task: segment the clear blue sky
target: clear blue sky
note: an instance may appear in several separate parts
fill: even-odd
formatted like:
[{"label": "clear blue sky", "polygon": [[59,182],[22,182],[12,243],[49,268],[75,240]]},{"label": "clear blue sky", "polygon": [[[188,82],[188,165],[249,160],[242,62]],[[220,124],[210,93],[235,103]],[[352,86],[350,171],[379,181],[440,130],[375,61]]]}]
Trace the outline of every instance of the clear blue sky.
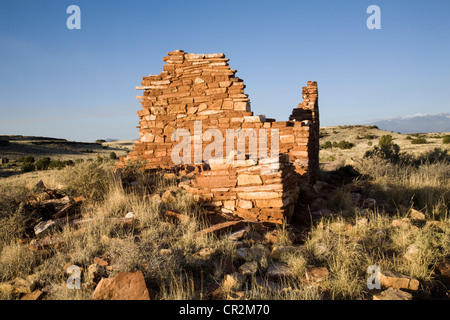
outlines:
[{"label": "clear blue sky", "polygon": [[[301,89],[309,79],[318,81],[321,125],[358,124],[372,119],[420,113],[450,112],[450,1],[361,0],[271,1],[254,0],[224,1],[128,1],[0,0],[0,134],[40,135],[87,141],[105,138],[133,139],[138,137],[136,110],[140,109],[135,88],[142,76],[161,73],[163,64],[162,58],[171,50],[180,49],[194,53],[225,52],[232,69],[238,69],[237,76],[243,79],[255,113],[285,121],[301,99]],[[81,30],[70,30],[66,28],[67,6],[75,4],[81,8]],[[370,30],[366,27],[367,7],[376,3],[381,9],[381,30]]]}]

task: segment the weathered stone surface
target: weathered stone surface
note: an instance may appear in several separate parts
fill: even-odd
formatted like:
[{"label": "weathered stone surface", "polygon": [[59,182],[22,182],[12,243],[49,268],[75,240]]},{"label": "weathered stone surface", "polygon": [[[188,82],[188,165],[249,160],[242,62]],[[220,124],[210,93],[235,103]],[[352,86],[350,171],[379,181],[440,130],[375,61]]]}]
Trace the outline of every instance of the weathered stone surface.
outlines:
[{"label": "weathered stone surface", "polygon": [[106,267],[109,263],[105,260],[98,257],[95,257],[93,260],[94,263],[102,267]]},{"label": "weathered stone surface", "polygon": [[120,272],[113,278],[103,278],[97,286],[93,294],[93,300],[150,300],[149,294],[142,271],[137,271],[135,272]]},{"label": "weathered stone surface", "polygon": [[323,267],[314,267],[316,268],[311,268],[307,269],[305,274],[307,282],[321,282],[326,279],[329,275],[329,272],[327,268]]},{"label": "weathered stone surface", "polygon": [[267,277],[272,280],[284,278],[292,276],[292,272],[289,267],[285,264],[281,263],[275,263],[271,265],[270,265],[267,271]]},{"label": "weathered stone surface", "polygon": [[398,274],[394,272],[387,270],[383,270],[385,271],[380,272],[380,280],[381,286],[386,288],[405,289],[415,291],[419,289],[420,284],[418,280],[404,275]]},{"label": "weathered stone surface", "polygon": [[245,235],[248,231],[248,226],[245,227],[239,230],[232,232],[228,237],[229,240],[233,241],[237,241],[244,237]]},{"label": "weathered stone surface", "polygon": [[412,300],[412,294],[400,290],[395,288],[387,288],[389,289],[383,291],[379,294],[373,296],[373,300]]},{"label": "weathered stone surface", "polygon": [[250,255],[249,250],[248,248],[238,248],[235,250],[235,254],[236,258],[241,259],[248,259],[246,258]]},{"label": "weathered stone surface", "polygon": [[195,236],[201,236],[209,234],[216,234],[216,235],[227,232],[236,230],[241,228],[246,224],[242,221],[228,221],[226,222],[217,224],[210,227],[202,230],[195,233]]},{"label": "weathered stone surface", "polygon": [[295,251],[295,247],[293,246],[277,245],[272,247],[271,257],[274,259],[279,259],[282,255],[294,252]]},{"label": "weathered stone surface", "polygon": [[240,174],[242,175],[238,175],[237,180],[238,186],[247,185],[260,185],[262,184],[262,180],[260,176],[258,175],[254,175]]},{"label": "weathered stone surface", "polygon": [[270,249],[265,246],[266,245],[261,244],[257,244],[255,245],[249,249],[249,256],[256,260],[260,260],[262,257],[271,255],[270,254]]},{"label": "weathered stone surface", "polygon": [[411,219],[414,220],[422,221],[426,220],[426,218],[425,214],[419,211],[412,208],[411,207],[409,215]]},{"label": "weathered stone surface", "polygon": [[242,265],[238,268],[238,271],[242,274],[246,276],[254,276],[258,270],[258,263],[255,261],[250,261],[252,262],[247,262]]},{"label": "weathered stone surface", "polygon": [[176,202],[176,199],[172,191],[170,190],[166,190],[163,194],[161,198],[161,202],[164,203],[172,203]]},{"label": "weathered stone surface", "polygon": [[43,292],[39,290],[36,290],[23,296],[20,300],[41,300],[44,294]]},{"label": "weathered stone surface", "polygon": [[238,290],[242,288],[245,282],[247,277],[245,275],[235,272],[237,273],[229,274],[225,275],[223,283],[223,287],[229,290],[231,289]]}]

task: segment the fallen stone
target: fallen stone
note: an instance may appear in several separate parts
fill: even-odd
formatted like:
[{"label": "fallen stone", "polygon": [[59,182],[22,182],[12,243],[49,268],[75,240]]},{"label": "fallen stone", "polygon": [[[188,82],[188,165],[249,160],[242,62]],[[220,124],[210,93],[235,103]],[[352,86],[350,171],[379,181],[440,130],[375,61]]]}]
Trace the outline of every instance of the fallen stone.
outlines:
[{"label": "fallen stone", "polygon": [[39,290],[36,290],[23,296],[20,300],[41,300],[44,294],[43,292]]},{"label": "fallen stone", "polygon": [[245,227],[239,230],[232,232],[228,237],[229,240],[232,241],[237,241],[243,238],[247,232],[249,228],[248,226]]},{"label": "fallen stone", "polygon": [[247,248],[237,248],[235,251],[235,256],[240,259],[244,259],[245,261],[249,255],[249,249]]},{"label": "fallen stone", "polygon": [[97,286],[93,294],[93,300],[150,300],[149,294],[142,271],[137,271],[135,272],[120,272],[113,278],[103,278]]},{"label": "fallen stone", "polygon": [[420,284],[418,280],[407,276],[403,275],[387,270],[380,272],[380,283],[382,287],[386,288],[405,289],[415,291],[419,289]]},{"label": "fallen stone", "polygon": [[34,228],[34,232],[36,236],[44,236],[50,233],[57,228],[57,223],[53,220],[48,220],[46,221],[42,221],[37,224]]},{"label": "fallen stone", "polygon": [[243,286],[246,280],[246,276],[240,273],[234,272],[236,273],[225,275],[223,282],[223,286],[225,289],[232,290],[230,289],[239,290]]},{"label": "fallen stone", "polygon": [[161,202],[164,204],[175,203],[176,201],[176,199],[171,190],[168,190],[164,192],[161,198]]},{"label": "fallen stone", "polygon": [[311,268],[307,269],[305,274],[307,282],[321,282],[326,279],[329,275],[329,272],[327,268],[325,267],[313,267],[315,268]]},{"label": "fallen stone", "polygon": [[379,295],[375,295],[373,296],[373,300],[411,300],[412,298],[412,294],[400,290],[395,288],[389,288],[386,290],[382,291]]},{"label": "fallen stone", "polygon": [[265,246],[266,245],[260,244],[258,243],[249,249],[249,255],[252,259],[259,260],[263,257],[265,256],[269,256],[270,254],[270,249]]},{"label": "fallen stone", "polygon": [[218,235],[222,234],[239,229],[240,229],[246,224],[241,220],[237,221],[229,221],[217,224],[205,229],[198,231],[193,235],[197,237],[202,236],[209,234],[213,234]]},{"label": "fallen stone", "polygon": [[275,280],[292,276],[292,273],[290,269],[286,264],[280,263],[275,263],[271,265],[270,265],[267,271],[267,275],[268,279]]},{"label": "fallen stone", "polygon": [[277,245],[272,247],[271,255],[272,259],[279,259],[282,255],[294,252],[296,247],[292,246]]},{"label": "fallen stone", "polygon": [[242,274],[246,276],[253,276],[257,273],[258,269],[258,263],[255,261],[251,261],[253,262],[247,262],[242,265],[238,268],[238,271]]},{"label": "fallen stone", "polygon": [[106,260],[96,257],[93,260],[94,263],[99,265],[100,266],[105,267],[109,264]]},{"label": "fallen stone", "polygon": [[179,223],[186,222],[190,220],[190,218],[188,215],[179,213],[174,211],[168,210],[164,213],[164,214],[167,219]]},{"label": "fallen stone", "polygon": [[411,208],[409,213],[411,220],[423,221],[427,219],[426,218],[425,214],[419,211],[412,208]]}]

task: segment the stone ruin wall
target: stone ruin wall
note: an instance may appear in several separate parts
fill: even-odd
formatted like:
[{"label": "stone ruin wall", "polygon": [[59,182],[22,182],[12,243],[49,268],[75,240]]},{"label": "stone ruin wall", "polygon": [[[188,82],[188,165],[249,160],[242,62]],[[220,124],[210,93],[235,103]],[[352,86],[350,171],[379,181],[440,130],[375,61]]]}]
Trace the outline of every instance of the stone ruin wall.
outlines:
[{"label": "stone ruin wall", "polygon": [[[299,184],[313,182],[314,172],[318,166],[319,137],[318,95],[316,82],[308,82],[302,92],[303,100],[293,112],[288,121],[278,122],[261,115],[254,115],[250,108],[250,100],[244,92],[245,86],[242,80],[235,76],[236,70],[231,70],[223,53],[211,54],[190,54],[180,50],[168,53],[163,59],[166,63],[161,74],[144,77],[138,90],[144,90],[143,96],[138,96],[143,109],[137,112],[140,119],[139,131],[140,137],[127,157],[121,158],[117,166],[122,169],[130,161],[145,161],[145,169],[167,169],[185,172],[195,172],[189,182],[183,184],[184,189],[194,194],[196,199],[212,209],[250,220],[281,223],[284,218],[290,219],[294,211],[294,206],[297,200]],[[246,160],[227,164],[212,161],[208,164],[176,165],[172,162],[171,151],[180,141],[172,141],[172,134],[175,129],[186,129],[194,136],[194,121],[202,121],[202,133],[211,128],[217,129],[226,137],[226,129],[254,129],[258,139],[262,129],[267,129],[267,145],[271,146],[270,135],[271,129],[279,129],[279,163],[271,163],[266,159],[253,159],[248,157],[250,136],[245,139]],[[202,145],[202,151],[212,142],[204,141]],[[234,143],[234,150],[238,150],[238,138]],[[191,160],[194,160],[194,148],[192,148]]]}]

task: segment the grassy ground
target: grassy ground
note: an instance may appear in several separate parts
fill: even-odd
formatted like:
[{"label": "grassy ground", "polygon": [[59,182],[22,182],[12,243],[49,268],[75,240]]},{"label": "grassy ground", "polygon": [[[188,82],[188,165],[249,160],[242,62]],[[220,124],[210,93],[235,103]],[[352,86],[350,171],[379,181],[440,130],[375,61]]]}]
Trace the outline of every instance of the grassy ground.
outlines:
[{"label": "grassy ground", "polygon": [[95,159],[99,157],[106,158],[110,157],[112,152],[117,157],[125,156],[134,146],[134,141],[130,140],[124,140],[108,142],[96,141],[98,142],[78,142],[59,139],[40,137],[12,136],[0,136],[0,159],[8,159],[8,163],[0,163],[0,177],[5,177],[17,174],[22,172],[23,161],[20,161],[27,156],[32,156],[36,162],[45,157],[49,157],[53,161],[82,161],[90,159]]},{"label": "grassy ground", "polygon": [[[403,134],[381,130],[374,126],[362,126],[337,126],[325,127],[320,129],[321,135],[320,143],[322,146],[329,142],[334,142],[347,141],[353,143],[354,147],[347,149],[341,149],[338,147],[324,149],[323,147],[320,152],[320,161],[324,170],[334,170],[345,165],[354,165],[357,160],[362,158],[366,152],[370,150],[377,144],[380,137],[384,135],[391,135],[393,139],[393,143],[397,144],[403,152],[407,152],[409,154],[416,155],[430,151],[436,148],[441,148],[450,151],[450,144],[443,144],[443,137],[450,134],[450,133],[438,133],[408,134]],[[426,139],[426,143],[415,144],[411,142],[421,137]]]},{"label": "grassy ground", "polygon": [[[368,266],[374,265],[420,280],[420,289],[413,293],[415,298],[445,298],[447,289],[435,272],[436,263],[450,256],[450,224],[448,214],[450,202],[450,166],[448,162],[425,163],[417,167],[397,164],[384,160],[359,158],[353,161],[354,169],[360,173],[356,178],[340,183],[333,182],[333,175],[323,170],[319,175],[321,180],[328,182],[332,188],[328,189],[326,206],[334,215],[306,221],[307,230],[294,239],[295,225],[283,225],[275,229],[249,230],[240,242],[210,235],[197,238],[194,233],[206,226],[205,211],[182,189],[177,187],[180,178],[157,173],[143,173],[132,168],[120,177],[112,173],[113,161],[88,161],[60,170],[51,170],[27,173],[0,179],[0,298],[5,299],[18,299],[24,294],[14,283],[36,279],[39,288],[46,292],[44,299],[91,299],[95,284],[88,276],[89,267],[96,256],[110,262],[105,276],[112,277],[118,272],[142,270],[152,299],[195,299],[228,298],[233,290],[241,293],[244,299],[369,299],[380,290],[368,290],[366,283]],[[29,229],[36,214],[32,207],[24,205],[33,193],[31,189],[41,179],[48,188],[60,190],[70,196],[82,196],[86,199],[81,208],[82,217],[94,219],[91,223],[77,230],[66,228],[54,232],[64,240],[59,245],[40,252],[34,252],[28,249],[34,238]],[[237,288],[231,289],[224,284],[224,277],[236,271],[246,262],[256,262],[257,272]],[[67,278],[63,271],[68,262],[82,268],[82,290],[68,290],[64,284]],[[275,263],[282,263],[288,267],[290,275],[278,280],[270,279],[267,271]],[[107,218],[122,218],[129,212],[133,212],[138,221],[132,228],[121,228]],[[318,282],[306,278],[309,269],[325,267],[330,273]],[[163,214],[168,210],[173,210],[190,217],[177,223],[168,220]],[[417,221],[411,218],[410,207],[425,213],[425,220]],[[374,199],[377,205],[369,206],[353,200],[356,193],[363,199]],[[278,245],[290,249],[279,255],[272,254]],[[254,252],[243,258],[237,254],[238,249]],[[306,190],[303,197],[317,197],[314,191]],[[335,141],[351,138],[327,136]],[[171,200],[164,200],[167,189],[172,196]],[[296,213],[310,216],[308,211]],[[378,140],[372,139],[375,146]]]}]

